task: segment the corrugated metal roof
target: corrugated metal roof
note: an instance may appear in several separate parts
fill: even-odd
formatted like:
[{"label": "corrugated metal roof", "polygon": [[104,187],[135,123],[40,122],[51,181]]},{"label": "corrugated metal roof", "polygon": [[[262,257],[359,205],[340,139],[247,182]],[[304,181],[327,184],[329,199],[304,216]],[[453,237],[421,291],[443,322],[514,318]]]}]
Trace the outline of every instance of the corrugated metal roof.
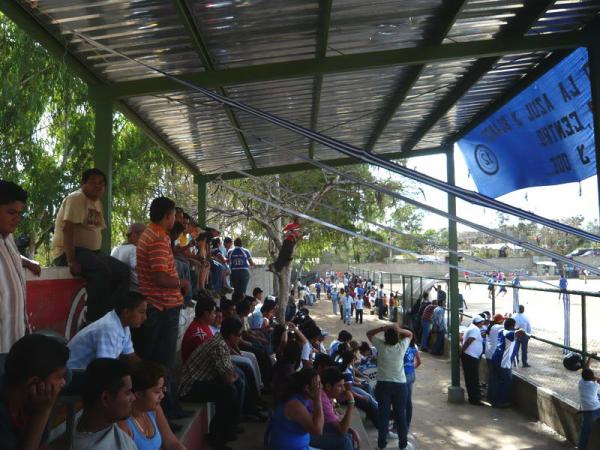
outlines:
[{"label": "corrugated metal roof", "polygon": [[[321,56],[356,55],[385,50],[419,47],[444,40],[443,44],[488,40],[509,35],[515,22],[523,29],[515,36],[561,33],[580,29],[600,15],[600,1],[588,0],[465,0],[461,6],[457,0],[347,0],[343,1],[287,0],[17,0],[18,4],[92,73],[110,88],[113,83],[160,78],[160,74],[96,46],[80,35],[173,75],[191,76],[207,71],[250,68],[269,63],[315,59],[319,46],[324,46]],[[360,147],[365,147],[376,131],[392,94],[409,79],[407,94],[399,105],[392,106],[390,121],[386,121],[373,149],[379,154],[399,152],[408,141],[415,151],[447,143],[489,104],[500,97],[550,53],[543,51],[520,53],[482,60],[474,57],[451,61],[425,63],[417,73],[414,68],[400,65],[313,76],[305,75],[258,83],[242,83],[225,87],[228,96],[310,128],[314,115],[317,131]],[[165,143],[203,173],[213,174],[241,169],[280,167],[300,161],[293,154],[309,155],[309,141],[264,121],[211,102],[198,92],[180,89],[172,92],[125,98],[125,102]],[[314,156],[323,159],[340,158],[341,154],[316,144]],[[444,13],[452,2],[459,12],[452,24]],[[544,6],[535,17],[524,17],[539,6]],[[443,107],[440,115],[429,116]],[[186,10],[192,19],[185,22]],[[459,91],[456,101],[449,100]]]}]

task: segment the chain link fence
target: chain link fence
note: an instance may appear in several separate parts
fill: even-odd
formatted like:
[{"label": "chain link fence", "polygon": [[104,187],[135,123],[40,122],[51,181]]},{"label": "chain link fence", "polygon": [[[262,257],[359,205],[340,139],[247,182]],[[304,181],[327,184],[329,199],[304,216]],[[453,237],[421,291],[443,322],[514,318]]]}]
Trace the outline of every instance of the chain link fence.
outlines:
[{"label": "chain link fence", "polygon": [[[574,288],[562,293],[558,288],[558,283],[555,279],[556,288],[540,287],[540,283],[532,280],[521,281],[521,288],[515,290],[508,282],[504,293],[498,283],[491,292],[487,282],[479,279],[473,279],[468,283],[462,278],[459,283],[459,291],[465,301],[464,309],[461,315],[461,327],[468,327],[473,316],[485,311],[495,314],[514,315],[514,304],[523,305],[532,327],[528,348],[528,367],[516,366],[514,370],[537,385],[555,392],[577,406],[579,401],[577,387],[581,372],[568,371],[563,365],[563,357],[571,351],[594,359],[592,369],[600,360],[594,353],[600,353],[600,329],[594,319],[600,317],[600,279],[580,280],[568,280]],[[383,284],[386,292],[400,294],[399,314],[405,323],[410,323],[410,310],[420,297],[435,284],[441,284],[443,289],[448,292],[448,279],[370,271],[350,267],[352,272],[364,279],[371,279],[378,285]],[[431,293],[429,298],[436,298]]]}]

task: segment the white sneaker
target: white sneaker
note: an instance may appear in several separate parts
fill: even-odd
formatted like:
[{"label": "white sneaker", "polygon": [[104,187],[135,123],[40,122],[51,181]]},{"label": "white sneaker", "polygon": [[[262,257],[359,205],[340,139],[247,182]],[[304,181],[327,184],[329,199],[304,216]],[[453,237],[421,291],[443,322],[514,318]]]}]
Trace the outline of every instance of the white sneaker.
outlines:
[{"label": "white sneaker", "polygon": [[397,440],[398,438],[398,434],[390,430],[388,433],[387,437],[388,439],[392,439]]}]

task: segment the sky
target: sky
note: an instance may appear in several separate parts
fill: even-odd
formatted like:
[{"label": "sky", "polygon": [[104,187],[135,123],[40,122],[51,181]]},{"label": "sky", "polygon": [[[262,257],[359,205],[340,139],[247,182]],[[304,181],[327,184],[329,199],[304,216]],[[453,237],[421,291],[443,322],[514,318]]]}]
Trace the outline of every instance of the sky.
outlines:
[{"label": "sky", "polygon": [[[584,216],[585,223],[599,219],[599,208],[596,175],[581,182],[581,197],[579,183],[569,183],[559,185],[522,189],[497,198],[501,201],[550,219],[559,219],[580,214]],[[408,159],[407,167],[441,180],[446,180],[446,155],[432,155]],[[457,215],[484,226],[491,227],[497,225],[496,210],[473,205],[458,199],[457,204]],[[475,184],[468,174],[468,169],[460,151],[455,148],[455,171],[456,185],[470,190],[477,191]],[[447,207],[447,193],[424,185],[418,185],[424,190],[425,198],[419,196],[418,200],[445,211]],[[423,229],[442,229],[447,227],[448,222],[446,218],[425,212],[423,223]],[[376,176],[380,177],[387,176],[388,172],[380,169],[376,169]],[[458,232],[471,229],[458,223]],[[404,177],[394,174],[392,178],[402,181]]]}]

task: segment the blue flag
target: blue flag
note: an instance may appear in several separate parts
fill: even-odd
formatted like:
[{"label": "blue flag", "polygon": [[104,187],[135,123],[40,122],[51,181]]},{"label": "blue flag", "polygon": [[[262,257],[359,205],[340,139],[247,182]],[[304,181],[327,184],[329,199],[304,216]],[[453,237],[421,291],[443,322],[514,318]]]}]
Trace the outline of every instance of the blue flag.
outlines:
[{"label": "blue flag", "polygon": [[583,180],[596,174],[593,117],[591,99],[590,76],[587,51],[581,47],[572,53],[537,81],[523,91],[458,142],[458,146],[466,161],[479,192],[493,198],[527,187],[553,185]]}]

